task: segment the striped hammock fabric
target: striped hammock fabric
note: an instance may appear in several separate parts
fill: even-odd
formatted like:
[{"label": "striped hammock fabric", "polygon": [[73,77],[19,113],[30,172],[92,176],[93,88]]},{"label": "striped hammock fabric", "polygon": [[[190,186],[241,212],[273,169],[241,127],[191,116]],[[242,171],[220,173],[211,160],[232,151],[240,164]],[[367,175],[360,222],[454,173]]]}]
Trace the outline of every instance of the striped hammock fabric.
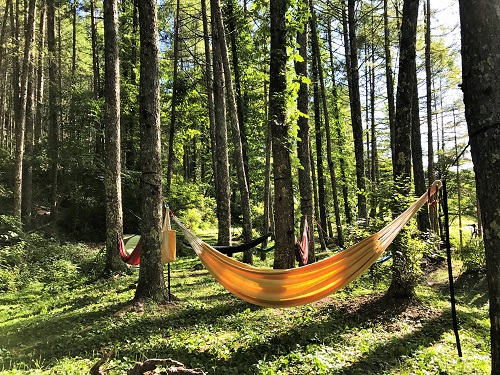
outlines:
[{"label": "striped hammock fabric", "polygon": [[356,278],[373,264],[378,259],[400,231],[426,202],[435,195],[441,186],[441,181],[436,181],[430,186],[429,190],[399,216],[379,231],[371,235],[360,242],[326,259],[297,268],[289,269],[267,269],[255,267],[238,261],[219,252],[204,242],[183,225],[176,216],[172,214],[173,221],[180,227],[196,253],[205,267],[219,283],[236,296],[250,303],[266,307],[288,307],[308,304],[321,299],[335,292],[345,286]]}]

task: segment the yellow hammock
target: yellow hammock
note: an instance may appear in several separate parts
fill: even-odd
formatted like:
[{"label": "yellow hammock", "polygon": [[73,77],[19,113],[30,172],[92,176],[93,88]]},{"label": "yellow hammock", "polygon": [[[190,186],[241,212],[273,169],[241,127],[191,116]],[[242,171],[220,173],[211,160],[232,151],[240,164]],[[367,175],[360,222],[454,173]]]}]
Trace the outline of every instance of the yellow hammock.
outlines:
[{"label": "yellow hammock", "polygon": [[287,307],[303,305],[319,300],[339,290],[357,277],[375,262],[394,239],[399,232],[421,207],[436,194],[441,185],[441,181],[435,181],[430,187],[428,191],[424,194],[404,212],[385,227],[358,243],[330,257],[317,262],[293,269],[265,269],[252,266],[238,261],[219,252],[196,236],[180,222],[176,216],[172,214],[172,218],[183,231],[186,237],[206,268],[219,283],[236,296],[248,302],[265,307]]}]

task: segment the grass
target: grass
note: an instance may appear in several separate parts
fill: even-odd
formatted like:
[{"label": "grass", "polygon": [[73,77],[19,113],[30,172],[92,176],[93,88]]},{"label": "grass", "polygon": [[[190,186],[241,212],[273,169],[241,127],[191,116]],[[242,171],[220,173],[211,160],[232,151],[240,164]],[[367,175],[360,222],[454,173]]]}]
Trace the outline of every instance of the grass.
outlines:
[{"label": "grass", "polygon": [[[137,281],[138,271],[104,280],[93,279],[82,273],[81,278],[47,283],[34,281],[20,291],[0,293],[0,374],[86,374],[108,349],[114,356],[101,368],[111,374],[123,374],[137,362],[150,358],[173,358],[192,368],[199,367],[210,374],[490,374],[488,302],[484,277],[480,274],[457,274],[456,293],[463,358],[458,358],[452,326],[446,268],[444,264],[423,277],[414,300],[389,300],[384,295],[390,275],[390,262],[384,263],[376,274],[382,275],[375,283],[368,272],[343,290],[319,302],[301,307],[281,309],[260,308],[239,300],[223,289],[206,271],[194,268],[200,262],[192,255],[180,257],[171,267],[172,289],[176,302],[164,305],[146,305],[144,312],[136,312],[130,303],[136,291],[129,286]],[[96,250],[88,249],[88,259],[93,259],[95,270],[103,266]],[[271,258],[266,263],[256,262],[263,266],[271,264]]]}]

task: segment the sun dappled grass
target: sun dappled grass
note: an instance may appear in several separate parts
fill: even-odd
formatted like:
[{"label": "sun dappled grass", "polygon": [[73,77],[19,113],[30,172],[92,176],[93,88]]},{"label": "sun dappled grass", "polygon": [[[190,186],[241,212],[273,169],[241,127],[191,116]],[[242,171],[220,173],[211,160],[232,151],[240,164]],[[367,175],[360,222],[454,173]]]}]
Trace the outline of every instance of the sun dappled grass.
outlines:
[{"label": "sun dappled grass", "polygon": [[[488,374],[490,369],[489,344],[489,325],[484,276],[463,274],[457,276],[456,286],[460,332],[464,357],[458,358],[452,328],[446,268],[441,267],[422,279],[415,300],[390,300],[383,296],[390,276],[390,262],[379,267],[376,281],[367,273],[343,290],[314,304],[294,308],[274,309],[257,307],[233,297],[203,269],[198,269],[199,259],[190,256],[179,258],[171,267],[171,290],[176,299],[174,303],[163,305],[146,305],[143,313],[137,312],[130,303],[136,291],[129,286],[137,282],[137,271],[103,280],[82,276],[81,280],[56,279],[57,285],[32,282],[27,289],[0,294],[0,374],[87,374],[92,365],[108,350],[113,350],[113,358],[103,366],[111,374],[123,374],[137,362],[150,358],[173,358],[192,368],[199,367],[211,374]],[[88,258],[94,260],[96,270],[102,266],[95,250],[89,250]],[[272,255],[262,262],[255,256],[256,265],[268,267],[272,266]]]}]

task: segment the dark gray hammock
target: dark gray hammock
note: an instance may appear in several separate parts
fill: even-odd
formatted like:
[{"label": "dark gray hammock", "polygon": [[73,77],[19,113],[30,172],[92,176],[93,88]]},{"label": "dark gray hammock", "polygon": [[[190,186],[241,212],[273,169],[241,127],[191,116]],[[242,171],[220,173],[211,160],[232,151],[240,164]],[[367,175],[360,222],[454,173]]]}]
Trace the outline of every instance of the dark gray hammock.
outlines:
[{"label": "dark gray hammock", "polygon": [[[246,243],[236,245],[224,246],[211,246],[218,251],[226,255],[231,256],[235,253],[237,253],[252,249],[260,244],[269,237],[271,236],[271,232],[267,234]],[[257,249],[260,251],[265,251],[268,249]]]}]

